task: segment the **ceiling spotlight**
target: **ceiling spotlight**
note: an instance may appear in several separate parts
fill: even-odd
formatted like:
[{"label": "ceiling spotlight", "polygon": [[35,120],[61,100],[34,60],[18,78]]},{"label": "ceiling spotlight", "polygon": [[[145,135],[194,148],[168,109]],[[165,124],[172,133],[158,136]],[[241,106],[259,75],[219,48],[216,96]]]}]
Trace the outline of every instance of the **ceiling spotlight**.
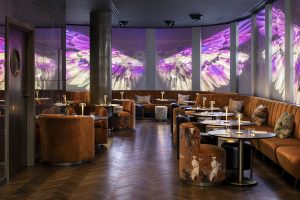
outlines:
[{"label": "ceiling spotlight", "polygon": [[203,15],[201,14],[194,13],[196,14],[191,14],[189,15],[191,19],[193,19],[195,21],[200,21],[201,20]]},{"label": "ceiling spotlight", "polygon": [[175,21],[165,20],[167,21],[164,21],[167,26],[169,27],[173,27],[175,25]]},{"label": "ceiling spotlight", "polygon": [[128,21],[119,21],[119,26],[122,27],[126,27],[126,26],[128,23]]}]

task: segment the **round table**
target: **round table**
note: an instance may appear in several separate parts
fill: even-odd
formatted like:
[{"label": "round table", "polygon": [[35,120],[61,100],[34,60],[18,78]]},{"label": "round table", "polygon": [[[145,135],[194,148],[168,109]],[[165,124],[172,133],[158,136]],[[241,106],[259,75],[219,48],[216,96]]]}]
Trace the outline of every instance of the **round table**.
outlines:
[{"label": "round table", "polygon": [[[215,119],[221,117],[226,117],[226,113],[222,112],[197,112],[192,114],[194,115],[192,116],[201,117],[210,117]],[[228,117],[236,115],[233,113],[227,113],[227,115]]]},{"label": "round table", "polygon": [[190,111],[188,110],[197,112],[204,111],[218,111],[221,109],[218,107],[212,107],[214,108],[206,107],[186,107],[185,110]]},{"label": "round table", "polygon": [[238,176],[238,180],[232,179],[234,180],[228,180],[229,183],[235,185],[239,186],[243,186],[256,185],[257,181],[254,180],[246,177],[244,177],[243,164],[243,146],[244,140],[261,139],[267,138],[271,138],[276,136],[276,134],[274,133],[263,131],[245,130],[241,130],[241,133],[237,133],[238,130],[232,129],[233,130],[227,129],[222,129],[224,130],[219,130],[209,131],[208,134],[218,137],[234,139],[237,139],[239,144],[238,151],[239,149],[239,159],[238,172],[239,170]]},{"label": "round table", "polygon": [[[224,120],[204,120],[199,123],[206,125],[222,126],[229,127],[238,126],[238,120],[226,120],[228,121]],[[245,126],[254,125],[254,123],[249,121],[241,121],[241,126]]]}]

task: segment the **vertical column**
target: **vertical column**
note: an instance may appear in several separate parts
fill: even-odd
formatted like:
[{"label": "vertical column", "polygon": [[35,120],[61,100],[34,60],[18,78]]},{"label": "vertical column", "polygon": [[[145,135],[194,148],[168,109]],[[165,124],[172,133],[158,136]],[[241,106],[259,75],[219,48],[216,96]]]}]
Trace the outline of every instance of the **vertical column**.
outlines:
[{"label": "vertical column", "polygon": [[257,42],[257,32],[256,16],[254,13],[251,17],[251,58],[250,56],[251,62],[251,75],[250,73],[251,79],[251,89],[250,87],[251,93],[249,93],[255,96],[256,94],[256,85],[257,79],[256,81],[257,65],[257,51],[258,47]]},{"label": "vertical column", "polygon": [[285,3],[285,97],[285,101],[290,103],[294,103],[294,77],[295,75],[294,70],[293,49],[294,49],[293,44],[293,37],[292,8],[292,1],[290,0],[286,0]]},{"label": "vertical column", "polygon": [[145,82],[145,89],[152,90],[156,89],[156,46],[156,29],[147,29],[146,32],[146,70],[145,75],[146,73]]},{"label": "vertical column", "polygon": [[272,80],[272,4],[267,4],[265,10],[266,8],[265,25],[266,25],[265,30],[265,74],[265,98],[272,98],[271,94]]},{"label": "vertical column", "polygon": [[109,102],[111,99],[112,88],[111,85],[111,55],[112,21],[112,16],[111,12],[99,11],[95,11],[90,13],[90,66],[90,87],[91,103],[95,104],[99,104],[104,103],[104,95],[108,95]]},{"label": "vertical column", "polygon": [[238,31],[237,22],[234,22],[230,24],[230,64],[230,92],[238,92],[238,81],[237,77],[238,73],[237,63],[238,57]]},{"label": "vertical column", "polygon": [[201,45],[202,47],[201,40],[201,28],[199,27],[196,27],[192,28],[192,90],[195,91],[200,91],[201,89],[201,73],[200,69],[201,59]]}]

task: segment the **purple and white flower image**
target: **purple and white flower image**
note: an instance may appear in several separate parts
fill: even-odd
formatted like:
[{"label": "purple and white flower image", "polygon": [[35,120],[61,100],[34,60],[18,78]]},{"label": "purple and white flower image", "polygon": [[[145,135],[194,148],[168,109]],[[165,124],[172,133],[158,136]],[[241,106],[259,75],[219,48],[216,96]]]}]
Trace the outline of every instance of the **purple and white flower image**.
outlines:
[{"label": "purple and white flower image", "polygon": [[4,37],[0,36],[0,90],[4,90],[5,88],[5,65],[4,67],[5,63],[5,41]]},{"label": "purple and white flower image", "polygon": [[186,49],[168,57],[169,58],[159,60],[158,67],[157,65],[158,73],[161,78],[165,83],[167,88],[171,90],[189,90],[191,89],[192,75],[192,48],[188,48]]},{"label": "purple and white flower image", "polygon": [[[67,47],[66,62],[67,60],[67,72],[66,76],[68,85],[75,86],[79,88],[84,88],[89,91],[90,81],[90,38],[83,34],[75,31],[67,30],[66,35],[67,39],[66,43]],[[138,59],[128,56],[117,50],[112,47],[112,90],[127,90],[131,89],[135,87],[136,83],[142,76],[144,72],[144,63]]]},{"label": "purple and white flower image", "polygon": [[144,63],[139,60],[128,56],[123,54],[119,51],[113,48],[112,49],[112,89],[115,90],[129,90],[133,88],[135,88],[137,81],[141,78],[144,73]]}]

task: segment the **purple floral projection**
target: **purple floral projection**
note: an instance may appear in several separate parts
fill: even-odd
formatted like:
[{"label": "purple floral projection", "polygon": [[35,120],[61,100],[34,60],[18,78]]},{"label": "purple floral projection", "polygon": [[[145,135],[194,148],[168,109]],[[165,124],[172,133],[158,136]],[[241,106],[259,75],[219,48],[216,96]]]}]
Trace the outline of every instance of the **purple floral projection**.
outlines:
[{"label": "purple floral projection", "polygon": [[[230,27],[216,33],[209,37],[205,38],[202,42],[202,47],[201,70],[201,90],[208,91],[213,91],[217,88],[228,85],[230,80]],[[246,43],[250,38],[249,33],[251,33],[251,26],[248,20],[243,23],[239,23],[239,30],[242,30],[240,40],[240,44]],[[240,51],[238,54],[238,74],[241,74],[245,64],[249,60],[249,55]]]},{"label": "purple floral projection", "polygon": [[4,90],[5,88],[5,80],[4,82],[5,78],[4,78],[5,76],[5,69],[4,65],[5,61],[5,41],[4,37],[0,36],[0,90]]},{"label": "purple floral projection", "polygon": [[55,49],[45,49],[45,47],[44,46],[36,45],[35,54],[35,88],[38,89],[50,89],[52,84],[51,82],[58,79],[57,75],[58,75],[57,71],[58,71],[57,50]]},{"label": "purple floral projection", "polygon": [[[90,77],[90,64],[89,60],[90,42],[90,38],[86,35],[79,32],[67,29],[66,36],[66,41],[67,51],[66,55],[67,67],[67,72],[66,77],[67,81],[67,85],[72,86],[79,88],[83,88],[89,91]],[[114,48],[112,48],[112,90],[127,90],[135,88],[136,83],[142,76],[144,72],[144,63],[139,60],[126,55]]]}]

